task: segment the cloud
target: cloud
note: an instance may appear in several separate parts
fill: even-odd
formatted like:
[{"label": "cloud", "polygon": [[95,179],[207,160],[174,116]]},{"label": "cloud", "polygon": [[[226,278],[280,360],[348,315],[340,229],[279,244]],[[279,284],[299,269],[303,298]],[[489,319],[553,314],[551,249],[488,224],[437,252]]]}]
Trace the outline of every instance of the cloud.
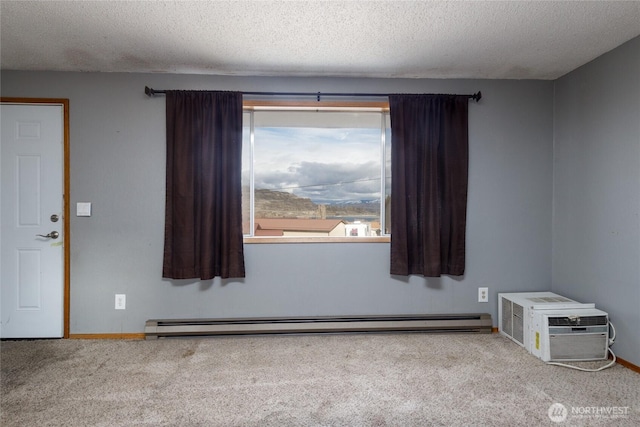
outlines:
[{"label": "cloud", "polygon": [[306,197],[316,201],[355,201],[376,199],[380,197],[380,164],[375,162],[357,163],[344,162],[338,163],[302,162],[290,166],[286,172],[280,171],[256,171],[255,180],[255,188],[264,188],[277,191],[285,191],[290,192],[300,197]]},{"label": "cloud", "polygon": [[[254,170],[255,188],[289,192],[301,197],[305,197],[317,202],[341,202],[380,199],[380,129],[362,128],[305,128],[297,127],[275,128],[260,127],[255,129],[254,150]],[[249,175],[246,161],[243,170],[243,179],[247,180]]]}]

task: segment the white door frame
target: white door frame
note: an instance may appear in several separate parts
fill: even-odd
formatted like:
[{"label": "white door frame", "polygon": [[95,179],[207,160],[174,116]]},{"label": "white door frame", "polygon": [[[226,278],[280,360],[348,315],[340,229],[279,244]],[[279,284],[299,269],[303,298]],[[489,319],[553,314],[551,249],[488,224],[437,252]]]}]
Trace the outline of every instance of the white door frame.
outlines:
[{"label": "white door frame", "polygon": [[42,105],[61,105],[63,108],[63,181],[63,234],[64,238],[63,243],[63,285],[64,289],[63,298],[63,338],[69,338],[69,334],[70,324],[69,320],[70,310],[70,203],[69,148],[69,100],[56,98],[52,99],[48,98],[23,98],[1,97],[0,102],[9,104]]}]

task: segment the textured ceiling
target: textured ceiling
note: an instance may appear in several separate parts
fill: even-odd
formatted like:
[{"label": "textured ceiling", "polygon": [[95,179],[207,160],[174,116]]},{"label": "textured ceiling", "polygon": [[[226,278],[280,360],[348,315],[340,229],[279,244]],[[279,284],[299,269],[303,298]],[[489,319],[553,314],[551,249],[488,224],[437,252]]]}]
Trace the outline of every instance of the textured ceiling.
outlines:
[{"label": "textured ceiling", "polygon": [[640,34],[640,2],[595,1],[503,2],[467,1],[206,1],[2,1],[0,5],[0,60],[2,69],[125,72],[151,72],[244,75],[405,77],[416,78],[460,78],[555,79]]}]

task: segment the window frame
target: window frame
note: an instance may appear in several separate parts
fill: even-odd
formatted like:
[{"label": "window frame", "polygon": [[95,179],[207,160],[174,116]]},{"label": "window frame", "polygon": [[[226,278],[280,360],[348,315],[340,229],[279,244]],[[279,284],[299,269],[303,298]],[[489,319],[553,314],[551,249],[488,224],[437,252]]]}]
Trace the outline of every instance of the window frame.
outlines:
[{"label": "window frame", "polygon": [[[259,111],[300,111],[318,109],[340,112],[368,111],[379,112],[388,116],[389,112],[389,101],[296,101],[274,100],[243,100],[243,113]],[[247,244],[274,244],[335,243],[339,244],[350,243],[389,243],[391,239],[391,234],[384,234],[380,236],[353,237],[279,237],[243,235],[243,241]],[[251,216],[250,221],[253,228],[254,220],[253,216],[254,212],[253,202],[255,190],[253,177],[250,181],[250,195],[251,205],[249,210]],[[383,189],[385,184],[382,180],[381,187],[381,203],[380,220],[383,224],[384,208],[384,200],[386,193]],[[385,132],[382,132],[384,138],[381,142],[382,156],[386,155],[385,150],[387,145]],[[254,135],[251,131],[251,161],[253,164],[253,153]],[[251,129],[254,123],[250,123]],[[390,123],[386,123],[389,128]],[[384,168],[384,163],[380,166]]]}]

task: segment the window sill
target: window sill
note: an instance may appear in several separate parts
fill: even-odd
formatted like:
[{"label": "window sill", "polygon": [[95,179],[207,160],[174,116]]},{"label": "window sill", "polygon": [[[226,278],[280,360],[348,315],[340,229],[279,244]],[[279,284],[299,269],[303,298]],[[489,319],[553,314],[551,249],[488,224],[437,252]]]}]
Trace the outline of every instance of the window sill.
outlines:
[{"label": "window sill", "polygon": [[379,237],[244,237],[244,244],[269,244],[312,243],[389,243],[391,239],[390,236],[383,236]]}]

